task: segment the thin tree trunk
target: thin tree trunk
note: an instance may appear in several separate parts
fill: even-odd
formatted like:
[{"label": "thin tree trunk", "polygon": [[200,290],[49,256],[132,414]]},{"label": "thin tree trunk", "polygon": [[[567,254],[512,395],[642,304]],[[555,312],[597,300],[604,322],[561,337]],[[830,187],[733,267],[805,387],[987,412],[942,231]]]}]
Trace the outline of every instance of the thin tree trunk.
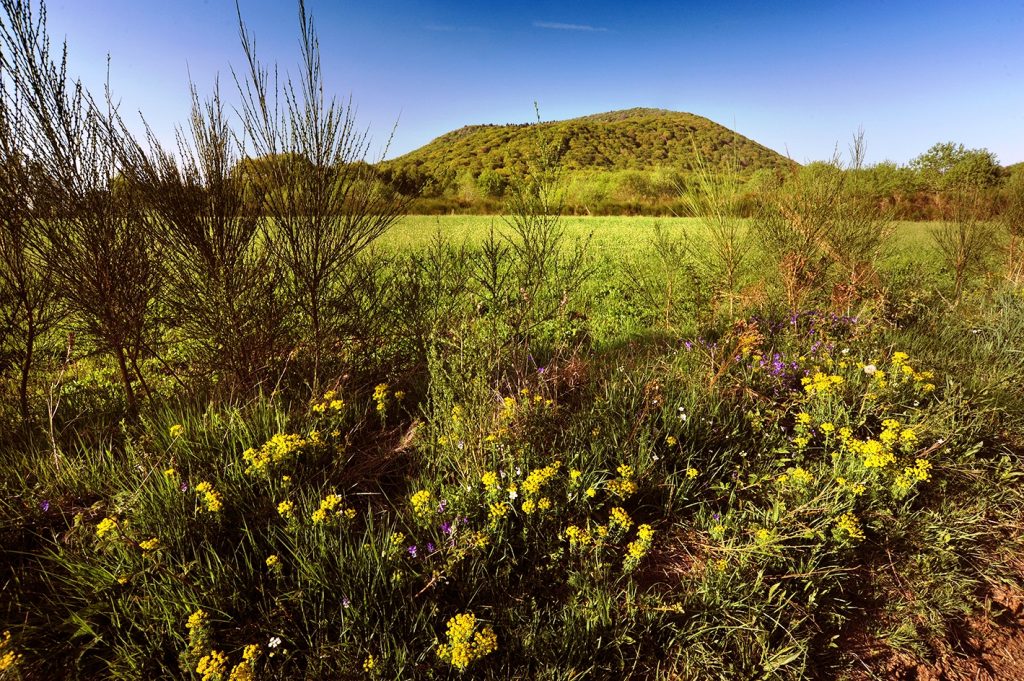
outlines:
[{"label": "thin tree trunk", "polygon": [[115,349],[115,353],[118,363],[130,413],[134,416],[138,414],[138,407],[136,395],[131,383],[131,379],[124,350],[119,344]]},{"label": "thin tree trunk", "polygon": [[19,394],[22,418],[26,425],[30,419],[30,410],[28,398],[28,389],[31,367],[33,361],[36,330],[34,319],[34,314],[29,313],[28,318],[28,323],[26,331],[26,347],[21,369],[21,380],[19,388]]}]

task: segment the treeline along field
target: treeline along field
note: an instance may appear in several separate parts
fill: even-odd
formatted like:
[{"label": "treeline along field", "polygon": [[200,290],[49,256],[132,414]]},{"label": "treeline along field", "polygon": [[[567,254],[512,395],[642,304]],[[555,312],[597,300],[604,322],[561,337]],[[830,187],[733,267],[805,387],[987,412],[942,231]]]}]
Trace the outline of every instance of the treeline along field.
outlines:
[{"label": "treeline along field", "polygon": [[175,150],[131,135],[116,111],[73,81],[33,2],[0,0],[0,390],[0,678],[7,679],[632,678],[857,678],[906,674],[942,663],[974,675],[968,644],[979,646],[991,671],[1015,679],[1014,630],[993,628],[994,603],[1010,609],[1021,593],[1024,450],[1024,294],[1020,252],[1024,190],[1006,178],[994,189],[969,172],[941,170],[935,196],[941,220],[903,224],[857,181],[864,139],[854,139],[850,162],[836,159],[773,175],[752,195],[744,177],[698,154],[677,197],[689,218],[568,217],[560,156],[539,140],[534,162],[510,175],[499,216],[407,216],[412,195],[397,191],[369,164],[350,109],[322,94],[317,35],[301,7],[301,64],[293,81],[275,81],[243,24],[238,120],[217,93],[195,96]]}]

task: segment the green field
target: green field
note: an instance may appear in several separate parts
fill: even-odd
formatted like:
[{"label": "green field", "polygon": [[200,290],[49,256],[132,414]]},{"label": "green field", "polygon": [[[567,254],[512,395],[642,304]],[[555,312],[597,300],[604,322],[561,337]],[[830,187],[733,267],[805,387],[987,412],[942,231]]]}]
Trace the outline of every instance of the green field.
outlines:
[{"label": "green field", "polygon": [[[990,152],[940,143],[909,166],[862,167],[863,137],[854,138],[853,162],[794,163],[703,118],[649,110],[617,112],[552,124],[464,128],[391,165],[361,162],[368,145],[346,104],[326,97],[317,41],[301,4],[303,63],[286,85],[259,57],[244,24],[239,108],[196,96],[173,153],[135,135],[108,98],[79,87],[34,1],[0,1],[0,681],[70,680],[309,681],[324,679],[752,680],[1024,678],[1024,174],[1004,172]],[[590,214],[651,208],[700,218],[560,217],[562,209]],[[502,217],[406,217],[407,212],[453,208],[505,210]],[[540,131],[558,135],[559,156],[534,165]],[[602,29],[551,42],[617,40],[625,34]],[[942,218],[942,222],[890,222],[893,216]]]},{"label": "green field", "polygon": [[[700,218],[673,218],[616,216],[594,217],[565,216],[560,220],[567,237],[579,239],[590,238],[592,253],[596,258],[616,261],[640,255],[650,246],[657,226],[674,235],[684,235],[699,249],[707,238],[707,229]],[[421,248],[439,233],[454,242],[478,245],[493,229],[499,232],[509,230],[503,216],[422,216],[416,215],[400,218],[379,241],[380,245],[389,248]],[[937,222],[907,221],[895,223],[893,237],[881,265],[888,266],[909,262],[929,263],[934,261],[935,255],[932,235],[941,225]],[[746,220],[746,228],[750,228],[751,221]]]},{"label": "green field", "polygon": [[[864,649],[843,643],[856,635],[886,669],[930,663],[934,650],[955,651],[954,626],[987,626],[979,604],[1016,580],[1022,536],[1024,295],[1001,277],[997,258],[955,298],[930,236],[937,224],[901,223],[874,280],[842,299],[843,270],[813,285],[794,308],[768,251],[754,249],[731,305],[715,270],[701,265],[708,234],[700,219],[566,218],[553,257],[537,259],[499,218],[404,217],[337,283],[338,334],[318,361],[300,334],[269,359],[259,383],[245,387],[222,363],[222,347],[196,345],[169,316],[132,379],[143,398],[136,412],[127,400],[110,354],[82,341],[64,361],[65,322],[44,337],[30,385],[29,420],[17,416],[17,373],[4,373],[5,437],[0,449],[0,555],[9,572],[0,610],[9,639],[0,639],[0,674],[7,678],[456,678],[854,678]],[[687,234],[691,249],[667,255],[654,247],[658,226],[671,238]],[[506,235],[496,256],[484,248],[492,224]],[[573,246],[592,238],[586,257],[572,265]],[[303,329],[304,314],[294,309],[284,321]]]}]

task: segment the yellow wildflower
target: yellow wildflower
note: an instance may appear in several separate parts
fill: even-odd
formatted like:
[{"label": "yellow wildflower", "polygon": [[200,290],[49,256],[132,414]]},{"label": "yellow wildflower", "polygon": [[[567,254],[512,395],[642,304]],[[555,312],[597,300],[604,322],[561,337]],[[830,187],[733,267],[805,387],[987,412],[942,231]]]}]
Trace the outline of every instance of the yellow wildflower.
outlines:
[{"label": "yellow wildflower", "polygon": [[201,677],[202,681],[221,681],[227,669],[227,660],[226,655],[219,651],[213,650],[207,655],[201,658],[195,670]]},{"label": "yellow wildflower", "polygon": [[113,533],[119,528],[117,517],[107,517],[99,522],[96,528],[96,536],[101,539],[108,537],[106,536]]},{"label": "yellow wildflower", "polygon": [[447,624],[446,643],[438,644],[437,653],[442,660],[447,662],[460,672],[465,671],[472,662],[482,658],[498,649],[498,640],[496,634],[490,626],[485,626],[478,629],[475,615],[468,613],[462,613],[451,618]]},{"label": "yellow wildflower", "polygon": [[144,551],[152,551],[158,549],[160,546],[160,542],[157,537],[153,537],[139,543],[139,548]]}]

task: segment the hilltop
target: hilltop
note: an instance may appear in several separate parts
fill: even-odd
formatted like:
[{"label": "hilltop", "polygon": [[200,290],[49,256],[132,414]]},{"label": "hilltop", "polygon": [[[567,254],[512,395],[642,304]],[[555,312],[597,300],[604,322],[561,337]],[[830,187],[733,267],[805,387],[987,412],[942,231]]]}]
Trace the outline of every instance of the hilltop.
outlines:
[{"label": "hilltop", "polygon": [[674,214],[681,184],[700,159],[716,170],[731,168],[748,178],[758,171],[791,167],[793,162],[776,152],[707,118],[688,113],[646,108],[634,108],[551,122],[497,125],[471,125],[454,130],[407,154],[381,163],[378,170],[401,191],[418,196],[411,209],[415,212],[443,212],[454,211],[489,212],[500,210],[502,196],[513,178],[529,171],[544,156],[557,161],[567,193],[567,208],[584,213],[636,213]]},{"label": "hilltop", "polygon": [[545,144],[554,150],[564,170],[652,170],[662,168],[685,170],[693,168],[695,149],[714,166],[724,165],[730,158],[741,171],[785,167],[791,162],[780,154],[709,119],[689,113],[647,108],[634,108],[551,122],[497,125],[470,125],[442,135],[421,148],[383,163],[382,168],[394,170],[416,168],[433,176],[443,169],[456,172],[464,170],[476,175],[485,170],[512,172],[525,169]]}]

